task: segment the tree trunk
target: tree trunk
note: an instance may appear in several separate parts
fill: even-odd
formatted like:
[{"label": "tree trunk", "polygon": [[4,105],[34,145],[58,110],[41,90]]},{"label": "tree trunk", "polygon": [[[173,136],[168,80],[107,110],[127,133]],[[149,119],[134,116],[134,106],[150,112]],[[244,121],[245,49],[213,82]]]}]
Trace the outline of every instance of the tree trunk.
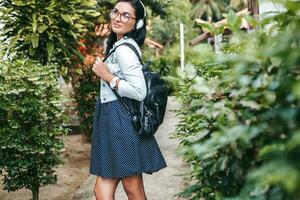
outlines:
[{"label": "tree trunk", "polygon": [[32,192],[32,200],[38,200],[39,198],[39,184],[35,184],[32,188],[31,190]]},{"label": "tree trunk", "polygon": [[248,0],[248,10],[251,14],[252,16],[256,17],[259,13],[259,0]]}]

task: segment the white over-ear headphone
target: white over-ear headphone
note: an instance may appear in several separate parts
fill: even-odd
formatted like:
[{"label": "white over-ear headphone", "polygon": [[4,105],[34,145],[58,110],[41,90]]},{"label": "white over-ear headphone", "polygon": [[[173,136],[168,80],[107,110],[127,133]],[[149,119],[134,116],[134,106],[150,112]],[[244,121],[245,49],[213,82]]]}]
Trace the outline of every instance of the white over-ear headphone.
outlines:
[{"label": "white over-ear headphone", "polygon": [[139,19],[136,24],[135,27],[137,30],[141,29],[144,25],[144,20],[146,16],[146,9],[143,3],[141,2],[143,1],[139,1],[141,4],[144,10],[144,15],[143,19]]}]

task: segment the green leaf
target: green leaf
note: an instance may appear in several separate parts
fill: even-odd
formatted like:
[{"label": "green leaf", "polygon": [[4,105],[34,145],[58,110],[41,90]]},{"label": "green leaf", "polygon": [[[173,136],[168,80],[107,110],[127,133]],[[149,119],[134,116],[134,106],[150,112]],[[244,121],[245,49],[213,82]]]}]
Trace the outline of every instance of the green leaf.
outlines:
[{"label": "green leaf", "polygon": [[242,106],[252,108],[250,109],[256,110],[260,110],[261,106],[261,104],[260,106],[257,102],[249,100],[241,100],[240,103]]},{"label": "green leaf", "polygon": [[201,24],[199,25],[202,26],[203,29],[207,29],[208,32],[213,33],[214,33],[214,29],[215,29],[213,25],[210,23],[202,20],[197,23]]},{"label": "green leaf", "polygon": [[292,150],[300,147],[300,132],[296,132],[288,142],[287,144],[287,148],[290,150]]},{"label": "green leaf", "polygon": [[13,4],[17,6],[24,6],[28,5],[28,2],[19,0],[16,0],[12,1]]},{"label": "green leaf", "polygon": [[51,57],[54,51],[54,43],[52,41],[48,41],[47,43],[47,47],[48,57],[49,59]]},{"label": "green leaf", "polygon": [[11,43],[11,44],[9,45],[14,46],[19,39],[20,37],[19,33],[17,36],[16,34],[16,36],[12,38]]},{"label": "green leaf", "polygon": [[251,180],[256,180],[260,182],[260,184],[266,185],[273,184],[271,185],[277,184],[281,185],[286,191],[291,192],[297,192],[299,188],[299,174],[298,169],[294,167],[294,166],[287,162],[279,161],[273,161],[258,168],[250,173],[249,178]]},{"label": "green leaf", "polygon": [[38,27],[38,31],[39,33],[43,33],[48,27],[48,25],[44,24]]},{"label": "green leaf", "polygon": [[266,146],[260,150],[259,155],[260,158],[263,159],[269,159],[276,158],[281,155],[283,155],[283,154],[286,149],[286,148],[284,144],[273,144]]},{"label": "green leaf", "polygon": [[101,15],[101,13],[94,10],[89,10],[89,12],[88,10],[86,14],[91,17],[97,17]]},{"label": "green leaf", "polygon": [[233,10],[230,10],[227,15],[227,22],[230,24],[235,24],[237,21],[238,16],[236,14]]},{"label": "green leaf", "polygon": [[299,100],[300,98],[300,81],[298,81],[294,84],[293,89],[293,93]]},{"label": "green leaf", "polygon": [[81,0],[81,6],[93,7],[97,5],[97,1],[95,0]]},{"label": "green leaf", "polygon": [[71,50],[80,60],[82,63],[84,61],[84,57],[80,52],[75,49],[72,48]]},{"label": "green leaf", "polygon": [[34,35],[36,33],[37,29],[37,21],[36,16],[34,13],[33,17],[32,21],[33,20],[32,24],[32,28]]},{"label": "green leaf", "polygon": [[32,57],[34,55],[35,51],[33,47],[31,46],[33,45],[30,45],[29,49],[29,53]]},{"label": "green leaf", "polygon": [[73,25],[73,21],[71,16],[68,14],[60,14],[60,15],[63,19],[64,21],[68,23]]},{"label": "green leaf", "polygon": [[39,34],[35,33],[31,35],[31,41],[33,48],[37,48],[39,44]]},{"label": "green leaf", "polygon": [[76,67],[75,72],[81,75],[83,75],[82,69],[78,68],[77,69]]},{"label": "green leaf", "polygon": [[230,10],[226,17],[228,25],[230,26],[231,30],[235,31],[239,31],[240,29],[240,27],[241,23],[240,25],[241,20],[239,16],[237,16],[235,12],[232,10]]}]

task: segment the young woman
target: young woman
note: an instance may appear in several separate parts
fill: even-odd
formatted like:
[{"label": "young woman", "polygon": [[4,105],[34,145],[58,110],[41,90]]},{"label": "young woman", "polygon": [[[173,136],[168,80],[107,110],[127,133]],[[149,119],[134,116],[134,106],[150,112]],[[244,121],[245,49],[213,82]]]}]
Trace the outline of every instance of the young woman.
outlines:
[{"label": "young woman", "polygon": [[131,107],[134,106],[134,101],[140,101],[144,99],[147,91],[144,77],[142,71],[142,66],[136,54],[127,46],[121,44],[125,42],[132,43],[140,53],[139,46],[144,43],[146,32],[145,21],[146,11],[144,6],[140,0],[119,0],[110,14],[112,32],[107,43],[106,56],[115,48],[115,52],[110,55],[105,63],[98,59],[93,66],[94,73],[101,78],[101,82],[100,95],[97,100],[94,121],[92,141],[91,160],[90,173],[97,176],[94,192],[97,200],[113,200],[116,188],[120,180],[127,195],[129,200],[147,200],[143,183],[142,173],[151,174],[167,166],[155,138],[146,138],[139,136],[134,129],[128,112],[114,94],[111,88],[114,88]]}]

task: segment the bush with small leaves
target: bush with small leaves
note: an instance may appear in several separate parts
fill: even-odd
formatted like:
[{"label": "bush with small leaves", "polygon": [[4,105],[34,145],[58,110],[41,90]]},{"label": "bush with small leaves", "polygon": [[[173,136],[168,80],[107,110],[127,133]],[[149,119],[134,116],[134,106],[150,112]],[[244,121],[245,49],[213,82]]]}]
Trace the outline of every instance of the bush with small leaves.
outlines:
[{"label": "bush with small leaves", "polygon": [[67,129],[63,128],[62,124],[67,118],[63,115],[64,110],[63,103],[65,101],[61,94],[57,80],[58,74],[56,67],[52,65],[42,66],[34,61],[26,60],[18,60],[14,61],[2,61],[0,64],[0,172],[3,177],[4,189],[10,192],[24,188],[32,190],[34,200],[38,200],[39,188],[42,186],[55,183],[57,178],[55,168],[62,163],[60,152],[64,150],[64,145],[60,136],[67,133]]}]

